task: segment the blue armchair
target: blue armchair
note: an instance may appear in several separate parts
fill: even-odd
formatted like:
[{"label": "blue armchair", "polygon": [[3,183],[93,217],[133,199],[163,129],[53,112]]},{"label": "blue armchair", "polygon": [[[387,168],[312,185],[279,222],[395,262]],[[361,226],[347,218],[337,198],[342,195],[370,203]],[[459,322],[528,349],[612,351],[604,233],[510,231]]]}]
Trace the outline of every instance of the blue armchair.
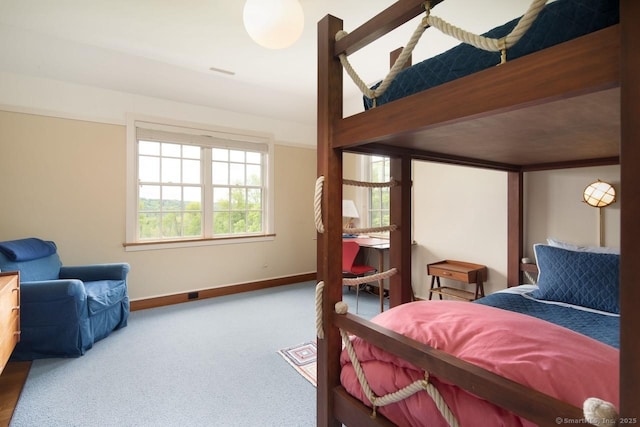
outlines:
[{"label": "blue armchair", "polygon": [[20,271],[21,289],[21,308],[20,312],[21,338],[12,355],[11,360],[30,360],[52,357],[77,357],[83,355],[97,341],[106,337],[113,331],[126,326],[129,313],[129,301],[127,289],[127,277],[130,267],[125,263],[101,264],[82,266],[62,266],[55,243],[34,238],[0,242],[0,271]]}]

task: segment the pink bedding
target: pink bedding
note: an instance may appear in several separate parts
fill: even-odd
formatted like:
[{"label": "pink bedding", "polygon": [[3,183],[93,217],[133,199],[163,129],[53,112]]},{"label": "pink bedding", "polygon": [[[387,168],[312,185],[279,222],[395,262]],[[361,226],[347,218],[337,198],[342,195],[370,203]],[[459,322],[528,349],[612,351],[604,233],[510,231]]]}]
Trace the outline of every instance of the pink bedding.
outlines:
[{"label": "pink bedding", "polygon": [[[452,301],[423,301],[402,305],[378,315],[373,321],[380,325],[520,383],[580,407],[587,397],[597,397],[618,405],[619,365],[619,350],[570,330],[533,317],[478,304]],[[353,338],[354,346],[373,391],[379,396],[395,391],[423,377],[424,373],[411,364],[368,344],[359,338]],[[476,397],[461,389],[431,376],[431,380],[456,416],[461,426],[533,426],[530,422]],[[400,426],[447,426],[427,392],[420,392],[403,401],[379,408],[378,412]],[[347,353],[343,352],[341,359],[341,382],[349,393],[370,405],[362,392]]]}]

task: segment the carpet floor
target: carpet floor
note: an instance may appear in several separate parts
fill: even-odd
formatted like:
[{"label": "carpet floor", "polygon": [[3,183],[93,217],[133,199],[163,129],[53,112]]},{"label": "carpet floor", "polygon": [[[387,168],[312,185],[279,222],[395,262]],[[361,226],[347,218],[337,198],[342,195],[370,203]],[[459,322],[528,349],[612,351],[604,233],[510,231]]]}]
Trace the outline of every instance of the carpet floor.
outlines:
[{"label": "carpet floor", "polygon": [[[316,425],[316,389],[306,378],[296,373],[277,351],[315,338],[315,282],[305,283],[133,312],[127,326],[95,344],[84,356],[74,359],[45,359],[34,361],[10,424],[11,427],[174,426],[285,426],[300,427]],[[360,293],[359,315],[369,318],[378,313],[378,296]],[[355,294],[345,290],[345,301],[355,308]]]}]

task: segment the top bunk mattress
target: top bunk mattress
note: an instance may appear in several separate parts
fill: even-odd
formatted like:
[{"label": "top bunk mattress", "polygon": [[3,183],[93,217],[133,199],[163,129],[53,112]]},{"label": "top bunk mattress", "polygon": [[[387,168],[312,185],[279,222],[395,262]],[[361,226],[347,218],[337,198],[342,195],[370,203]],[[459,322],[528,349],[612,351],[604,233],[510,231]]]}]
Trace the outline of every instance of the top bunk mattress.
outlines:
[{"label": "top bunk mattress", "polygon": [[[614,25],[619,22],[619,0],[559,0],[545,6],[525,35],[506,52],[508,61]],[[375,101],[378,106],[456,79],[496,65],[500,63],[500,53],[486,51],[463,43],[443,53],[414,65],[400,72],[385,92]],[[510,33],[519,21],[519,17],[483,34],[485,37],[500,38]],[[364,96],[365,109],[373,108],[373,100]],[[422,37],[428,37],[427,33]]]}]

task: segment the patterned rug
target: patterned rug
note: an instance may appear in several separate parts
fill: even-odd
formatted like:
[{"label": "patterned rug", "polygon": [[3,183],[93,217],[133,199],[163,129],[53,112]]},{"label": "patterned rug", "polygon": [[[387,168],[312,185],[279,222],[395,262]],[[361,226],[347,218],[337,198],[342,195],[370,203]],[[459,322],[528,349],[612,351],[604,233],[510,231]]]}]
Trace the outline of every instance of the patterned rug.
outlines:
[{"label": "patterned rug", "polygon": [[301,375],[315,386],[317,386],[317,349],[315,340],[298,345],[279,350],[278,353]]}]

